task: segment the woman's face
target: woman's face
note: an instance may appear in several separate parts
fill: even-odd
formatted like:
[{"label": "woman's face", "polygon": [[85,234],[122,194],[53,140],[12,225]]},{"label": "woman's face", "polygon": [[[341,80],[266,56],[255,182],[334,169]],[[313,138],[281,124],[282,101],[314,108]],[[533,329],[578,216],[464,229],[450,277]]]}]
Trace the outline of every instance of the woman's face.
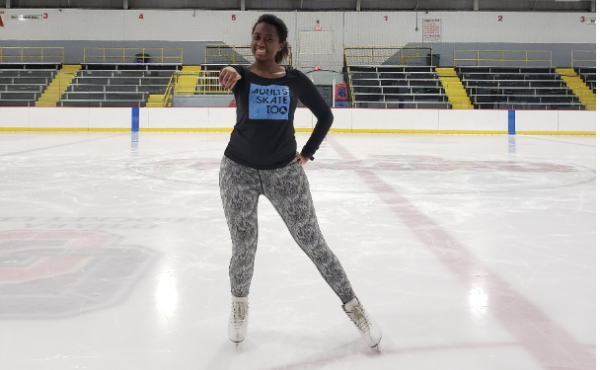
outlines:
[{"label": "woman's face", "polygon": [[279,39],[277,29],[274,25],[262,22],[257,24],[253,31],[252,37],[251,50],[256,60],[263,61],[274,60],[277,52],[281,50],[283,46],[283,43],[279,43]]}]

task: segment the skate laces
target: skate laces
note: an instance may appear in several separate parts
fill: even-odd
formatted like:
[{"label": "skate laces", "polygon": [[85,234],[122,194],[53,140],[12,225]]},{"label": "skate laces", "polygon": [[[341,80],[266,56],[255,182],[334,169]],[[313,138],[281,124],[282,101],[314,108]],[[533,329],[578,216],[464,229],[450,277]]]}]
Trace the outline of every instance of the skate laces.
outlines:
[{"label": "skate laces", "polygon": [[359,329],[362,333],[367,333],[370,331],[371,325],[370,321],[363,307],[358,305],[353,308],[352,312],[346,312],[350,318]]},{"label": "skate laces", "polygon": [[232,302],[232,308],[233,316],[232,314],[233,324],[236,326],[241,326],[243,323],[246,317],[248,307],[247,303],[243,302]]}]

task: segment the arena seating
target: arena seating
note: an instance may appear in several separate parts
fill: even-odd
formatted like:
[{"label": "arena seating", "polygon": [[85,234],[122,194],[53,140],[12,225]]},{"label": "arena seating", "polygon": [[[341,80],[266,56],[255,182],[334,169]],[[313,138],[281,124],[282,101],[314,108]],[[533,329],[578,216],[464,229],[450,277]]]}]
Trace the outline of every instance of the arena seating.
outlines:
[{"label": "arena seating", "polygon": [[543,110],[558,109],[581,110],[585,108],[571,90],[554,70],[554,68],[533,68],[485,67],[456,67],[457,72],[471,99],[476,109],[539,109]]},{"label": "arena seating", "polygon": [[150,94],[164,94],[174,70],[126,70],[81,70],[58,102],[57,106],[79,106],[102,107],[144,107]]},{"label": "arena seating", "polygon": [[577,73],[587,85],[591,88],[595,95],[596,91],[596,68],[582,67],[580,68],[574,68]]},{"label": "arena seating", "polygon": [[348,80],[353,98],[353,107],[362,108],[426,108],[449,109],[450,105],[441,83],[435,71],[435,67],[423,66],[377,66],[371,67],[353,66],[348,68]]},{"label": "arena seating", "polygon": [[30,69],[3,69],[0,65],[0,106],[35,106],[35,103],[43,92],[47,85],[51,82],[58,71],[58,67],[47,69]]},{"label": "arena seating", "polygon": [[[455,67],[456,71],[476,109],[585,109],[584,105],[560,77],[554,68],[544,67],[517,68],[507,67]],[[347,76],[354,107],[361,108],[423,108],[450,109],[451,105],[434,66],[354,66],[349,68]],[[178,67],[168,66],[96,66],[80,70],[57,104],[59,106],[114,107],[145,106],[150,94],[163,95],[173,74],[178,71]],[[60,65],[46,66],[32,68],[0,67],[0,106],[33,106],[60,69]],[[574,70],[595,94],[596,88],[596,68],[581,67]]]}]

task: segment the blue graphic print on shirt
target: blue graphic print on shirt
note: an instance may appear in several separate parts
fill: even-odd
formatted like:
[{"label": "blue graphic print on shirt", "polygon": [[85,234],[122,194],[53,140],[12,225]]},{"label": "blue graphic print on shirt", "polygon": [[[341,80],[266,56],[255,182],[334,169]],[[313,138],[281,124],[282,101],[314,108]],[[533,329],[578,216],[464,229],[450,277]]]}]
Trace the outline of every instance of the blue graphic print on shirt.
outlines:
[{"label": "blue graphic print on shirt", "polygon": [[290,106],[290,95],[288,86],[273,85],[265,86],[251,83],[250,87],[249,102],[249,119],[255,119],[278,120],[287,120]]}]

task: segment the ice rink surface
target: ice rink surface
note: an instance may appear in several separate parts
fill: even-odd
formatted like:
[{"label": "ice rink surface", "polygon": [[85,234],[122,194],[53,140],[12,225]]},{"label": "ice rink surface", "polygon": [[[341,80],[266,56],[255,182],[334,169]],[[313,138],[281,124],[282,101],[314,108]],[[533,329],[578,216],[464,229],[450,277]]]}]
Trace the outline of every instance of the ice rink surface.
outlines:
[{"label": "ice rink surface", "polygon": [[[368,349],[340,307],[341,303],[288,233],[282,221],[264,197],[259,204],[259,244],[250,299],[250,323],[246,341],[237,350],[226,335],[230,304],[228,268],[231,245],[219,197],[218,168],[229,134],[219,133],[0,133],[0,370],[45,370],[84,369],[107,370],[275,369],[548,370],[595,369],[596,358],[595,279],[596,252],[596,137],[562,136],[331,134],[306,169],[324,237],[342,263],[361,301],[382,327],[382,353]],[[309,135],[298,134],[298,143],[303,146]]]}]

